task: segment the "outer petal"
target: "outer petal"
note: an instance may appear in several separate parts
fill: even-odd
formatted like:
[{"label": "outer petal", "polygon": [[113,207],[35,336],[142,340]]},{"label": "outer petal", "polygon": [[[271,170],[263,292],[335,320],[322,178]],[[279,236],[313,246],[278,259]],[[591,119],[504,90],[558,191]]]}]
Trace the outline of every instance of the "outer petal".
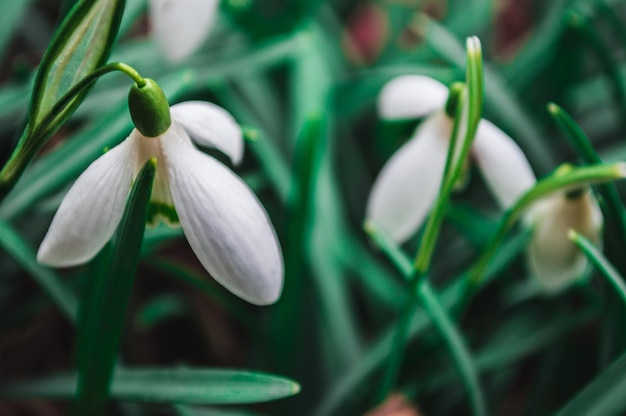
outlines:
[{"label": "outer petal", "polygon": [[473,145],[472,150],[478,165],[487,184],[501,207],[508,208],[527,190],[535,184],[536,178],[523,152],[511,138],[490,122],[483,119],[480,123]]},{"label": "outer petal", "polygon": [[387,119],[397,119],[416,118],[425,116],[444,107],[448,96],[448,88],[438,81],[428,77],[419,75],[405,75],[394,78],[383,87],[378,99],[378,109],[381,117]]},{"label": "outer petal", "polygon": [[591,193],[587,191],[576,198],[568,198],[562,193],[556,194],[541,201],[529,212],[529,220],[533,227],[533,235],[528,248],[528,261],[532,272],[546,292],[557,292],[565,288],[574,281],[584,275],[588,263],[584,255],[567,237],[568,230],[573,229],[584,235],[592,242],[599,244],[602,221],[601,211]]},{"label": "outer petal", "polygon": [[383,168],[373,186],[367,205],[366,216],[395,241],[402,242],[406,240],[419,228],[435,200],[441,184],[452,125],[450,119],[442,112],[437,112],[425,120],[416,132],[415,137],[398,150]]},{"label": "outer petal", "polygon": [[217,281],[239,297],[254,304],[269,304],[276,301],[281,292],[283,280],[283,261],[277,237],[266,213],[257,199],[247,186],[227,168],[217,161],[195,149],[182,129],[174,124],[161,139],[171,185],[172,196],[183,228],[190,245],[202,264]]},{"label": "outer petal", "polygon": [[130,137],[117,146],[107,152],[88,167],[75,182],[63,200],[38,251],[37,260],[41,263],[59,267],[76,265],[88,261],[100,251],[113,234],[122,216],[133,177],[136,163],[138,133],[134,130]]},{"label": "outer petal", "polygon": [[164,54],[167,59],[173,62],[181,61],[191,55],[202,43],[211,28],[218,4],[218,0],[150,0],[150,11],[149,15],[151,30]]},{"label": "outer petal", "polygon": [[238,164],[243,157],[244,145],[242,131],[240,127],[231,115],[224,109],[212,103],[200,101],[190,101],[177,104],[171,107],[171,117],[182,126],[196,143],[203,146],[215,147],[229,156],[234,164]]}]

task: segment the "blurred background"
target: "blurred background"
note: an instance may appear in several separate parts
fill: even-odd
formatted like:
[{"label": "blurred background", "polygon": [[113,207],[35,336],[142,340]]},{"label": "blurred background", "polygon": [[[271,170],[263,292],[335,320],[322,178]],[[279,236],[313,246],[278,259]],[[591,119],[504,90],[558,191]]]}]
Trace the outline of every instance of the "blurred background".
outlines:
[{"label": "blurred background", "polygon": [[[465,37],[478,35],[484,48],[485,116],[510,135],[521,146],[539,178],[566,162],[576,164],[580,159],[547,112],[548,102],[558,103],[580,124],[606,162],[625,158],[626,86],[624,55],[626,48],[625,4],[618,0],[471,0],[334,0],[223,0],[207,40],[191,58],[174,65],[163,58],[150,35],[146,0],[128,0],[119,38],[109,62],[124,61],[161,85],[172,103],[194,99],[213,101],[228,110],[245,129],[246,147],[243,164],[234,168],[220,152],[204,148],[239,174],[259,196],[278,232],[285,260],[286,281],[282,299],[273,306],[257,307],[241,301],[213,281],[191,251],[181,231],[161,226],[147,230],[120,351],[123,366],[246,368],[290,377],[302,385],[299,395],[271,403],[242,407],[203,407],[115,402],[109,412],[124,415],[364,415],[470,415],[466,393],[441,338],[418,307],[405,354],[394,409],[373,410],[394,324],[407,296],[407,283],[362,231],[365,204],[373,182],[384,163],[411,135],[420,120],[382,121],[375,110],[378,93],[386,82],[401,74],[423,74],[448,84],[465,79]],[[491,414],[503,415],[551,415],[602,372],[624,350],[624,306],[597,276],[556,296],[544,296],[529,278],[524,253],[527,236],[522,229],[513,232],[488,286],[472,302],[459,325],[474,356]],[[51,276],[69,296],[79,297],[84,283],[98,266],[97,261],[67,270],[42,269],[33,264],[33,256],[64,194],[81,171],[105,149],[119,143],[132,129],[126,101],[130,81],[120,74],[101,78],[72,118],[49,142],[0,206],[0,293],[0,382],[6,383],[72,369],[77,331],[44,282]],[[74,1],[20,0],[0,3],[0,160],[7,160],[23,128],[36,67],[57,26]],[[502,213],[473,167],[466,187],[453,196],[434,257],[430,280],[445,300],[453,295],[454,284],[481,252]],[[62,415],[68,410],[66,400],[0,400],[0,415]],[[605,225],[607,255],[622,272],[626,269],[623,245],[611,242],[611,223]],[[318,139],[307,142],[307,121],[322,117]],[[418,235],[401,248],[410,259],[415,253]]]}]

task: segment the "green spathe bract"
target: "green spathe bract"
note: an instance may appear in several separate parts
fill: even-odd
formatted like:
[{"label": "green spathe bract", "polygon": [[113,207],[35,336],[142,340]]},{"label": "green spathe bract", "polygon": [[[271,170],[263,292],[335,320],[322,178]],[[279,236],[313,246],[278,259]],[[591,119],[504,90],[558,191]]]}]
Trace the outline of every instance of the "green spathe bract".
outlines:
[{"label": "green spathe bract", "polygon": [[157,137],[164,133],[171,126],[171,121],[169,105],[166,97],[159,85],[153,80],[146,78],[144,85],[133,84],[130,90],[128,98],[128,103],[131,117],[135,126],[140,133],[147,137]]},{"label": "green spathe bract", "polygon": [[[65,95],[106,62],[117,35],[126,0],[84,0],[78,2],[63,21],[43,57],[36,76],[29,109],[28,123],[13,154],[0,173],[0,198],[4,196],[13,186],[30,161],[45,143],[70,117],[85,97],[92,83],[87,83],[70,97]],[[66,104],[59,107],[58,103],[66,99]]]}]

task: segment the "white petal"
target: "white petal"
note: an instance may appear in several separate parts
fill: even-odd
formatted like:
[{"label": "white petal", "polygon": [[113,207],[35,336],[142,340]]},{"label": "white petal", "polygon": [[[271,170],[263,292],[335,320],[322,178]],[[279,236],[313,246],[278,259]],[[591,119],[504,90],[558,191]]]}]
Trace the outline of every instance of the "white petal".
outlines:
[{"label": "white petal", "polygon": [[367,218],[371,220],[394,241],[402,242],[409,238],[420,226],[434,203],[442,181],[452,124],[450,119],[442,112],[437,112],[425,120],[416,131],[415,137],[410,140],[396,152],[383,168],[375,182],[369,197],[366,212]]},{"label": "white petal", "polygon": [[218,4],[218,0],[150,0],[150,25],[152,33],[166,58],[173,62],[181,61],[191,55],[201,44],[206,37],[212,25]]},{"label": "white petal", "polygon": [[58,267],[71,266],[83,263],[95,256],[112,236],[122,216],[133,177],[136,163],[138,133],[134,130],[128,138],[96,160],[80,175],[63,200],[38,251],[37,259],[40,263]]},{"label": "white petal", "polygon": [[378,98],[378,109],[381,117],[387,119],[397,119],[416,118],[425,116],[444,107],[448,96],[448,88],[438,81],[428,77],[419,75],[403,75],[395,78],[388,82],[383,88]]},{"label": "white petal", "polygon": [[171,106],[171,115],[174,120],[183,126],[194,142],[200,145],[214,147],[227,154],[234,164],[238,164],[241,160],[243,156],[244,146],[242,130],[232,116],[224,109],[212,103],[200,101],[188,101]]},{"label": "white petal", "polygon": [[473,154],[484,178],[486,183],[502,208],[506,209],[515,203],[520,196],[535,184],[536,179],[528,161],[519,146],[506,134],[490,122],[484,119],[480,122],[472,150]]},{"label": "white petal", "polygon": [[244,182],[218,161],[195,149],[182,129],[174,124],[161,139],[170,179],[172,195],[181,224],[191,247],[202,264],[217,281],[242,299],[255,304],[270,304],[277,300],[282,289],[283,277],[283,262],[278,240],[267,214],[255,196]]},{"label": "white petal", "polygon": [[546,292],[551,293],[560,291],[584,275],[588,265],[585,255],[570,241],[567,235],[569,229],[573,229],[582,234],[595,244],[600,244],[602,217],[600,209],[592,194],[588,190],[585,194],[573,199],[566,198],[563,193],[558,193],[538,202],[529,213],[530,218],[533,228],[533,235],[528,248],[528,259],[530,268],[539,283]]}]

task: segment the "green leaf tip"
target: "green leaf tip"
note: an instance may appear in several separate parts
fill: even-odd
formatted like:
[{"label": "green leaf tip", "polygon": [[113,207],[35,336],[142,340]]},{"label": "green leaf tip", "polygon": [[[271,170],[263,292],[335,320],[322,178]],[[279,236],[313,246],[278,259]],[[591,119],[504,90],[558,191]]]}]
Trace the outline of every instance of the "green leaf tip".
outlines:
[{"label": "green leaf tip", "polygon": [[479,38],[476,36],[469,36],[466,41],[466,45],[468,56],[474,57],[477,58],[482,58],[482,53],[481,44]]},{"label": "green leaf tip", "polygon": [[556,116],[557,114],[558,116],[562,111],[561,107],[556,104],[552,102],[549,102],[547,105],[547,109],[549,113]]},{"label": "green leaf tip", "polygon": [[243,135],[246,140],[253,142],[258,141],[260,134],[258,130],[254,128],[246,127],[245,127],[241,130],[243,130]]},{"label": "green leaf tip", "polygon": [[300,393],[301,389],[301,388],[300,384],[294,381],[292,381],[292,387],[290,393],[293,395]]},{"label": "green leaf tip", "polygon": [[371,236],[377,233],[377,229],[375,224],[373,220],[369,218],[366,218],[363,224],[363,229],[367,235],[371,237]]}]

